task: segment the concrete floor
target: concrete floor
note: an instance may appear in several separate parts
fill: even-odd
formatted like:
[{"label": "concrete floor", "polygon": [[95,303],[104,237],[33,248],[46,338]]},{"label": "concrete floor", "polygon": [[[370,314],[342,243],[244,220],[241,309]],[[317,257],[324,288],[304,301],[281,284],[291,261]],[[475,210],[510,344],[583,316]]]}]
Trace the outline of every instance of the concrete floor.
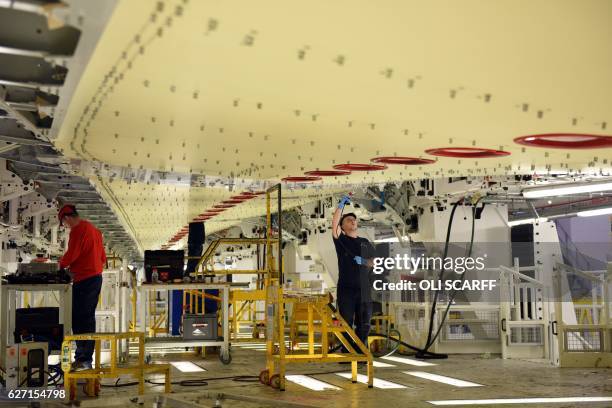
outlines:
[{"label": "concrete floor", "polygon": [[[169,399],[153,404],[156,397],[153,393],[161,392],[163,387],[147,384],[147,396],[140,401],[146,406],[188,407],[192,406],[215,407],[217,393],[226,395],[218,400],[221,407],[289,407],[296,406],[347,408],[362,407],[435,407],[426,401],[439,400],[543,397],[612,396],[612,371],[603,369],[558,369],[539,362],[503,360],[499,358],[473,355],[453,355],[447,360],[435,360],[436,366],[418,367],[392,361],[378,360],[395,366],[386,368],[375,368],[375,377],[403,385],[406,389],[369,389],[363,384],[354,384],[333,372],[350,372],[350,366],[337,364],[317,365],[289,365],[288,374],[301,374],[316,373],[312,377],[341,388],[336,391],[313,391],[288,381],[286,391],[282,392],[256,382],[239,382],[231,380],[209,380],[208,386],[188,387],[175,385]],[[173,382],[185,379],[219,377],[238,375],[257,375],[264,366],[264,352],[233,346],[233,362],[228,366],[223,366],[214,355],[205,359],[190,353],[171,354],[164,356],[154,355],[154,361],[192,361],[205,368],[206,372],[186,374],[172,368]],[[139,406],[129,399],[135,397],[136,386],[119,388],[104,387],[98,399],[81,399],[81,407],[110,407]],[[482,387],[462,388],[404,374],[402,371],[423,371],[481,384]],[[501,405],[470,405],[476,407],[506,406],[512,407],[612,407],[612,402],[558,403]]]}]

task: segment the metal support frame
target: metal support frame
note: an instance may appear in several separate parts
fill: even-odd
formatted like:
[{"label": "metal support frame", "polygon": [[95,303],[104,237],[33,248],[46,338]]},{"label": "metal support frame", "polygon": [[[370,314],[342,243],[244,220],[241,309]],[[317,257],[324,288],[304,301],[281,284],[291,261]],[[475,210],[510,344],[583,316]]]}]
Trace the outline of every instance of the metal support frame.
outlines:
[{"label": "metal support frame", "polygon": [[[138,395],[144,395],[145,374],[154,373],[163,373],[165,377],[165,393],[171,393],[170,364],[145,364],[145,338],[143,332],[127,332],[125,333],[92,333],[66,336],[62,344],[61,357],[61,363],[64,374],[65,387],[68,391],[67,396],[71,401],[76,399],[76,385],[78,380],[83,379],[87,380],[85,389],[87,396],[98,396],[100,389],[100,378],[117,378],[123,375],[130,375],[138,380]],[[71,371],[71,342],[78,340],[91,340],[95,342],[95,365],[92,369],[75,372]],[[137,340],[138,356],[137,365],[125,365],[119,366],[119,350],[118,345],[123,341],[133,340]],[[110,366],[102,367],[100,359],[102,341],[110,342]]]},{"label": "metal support frame", "polygon": [[223,361],[228,361],[231,357],[229,327],[229,301],[230,283],[169,283],[167,284],[142,284],[137,287],[138,297],[139,301],[138,306],[138,320],[140,331],[147,332],[149,325],[147,319],[147,297],[150,292],[159,291],[186,290],[196,290],[201,291],[213,289],[218,289],[221,294],[221,300],[222,306],[219,313],[222,326],[223,340],[183,340],[182,338],[168,337],[146,337],[144,341],[148,344],[161,345],[173,347],[203,347],[220,346],[220,356]]},{"label": "metal support frame", "polygon": [[[260,373],[260,381],[284,392],[286,384],[285,373],[287,364],[296,363],[326,363],[351,362],[351,380],[357,383],[357,373],[358,361],[367,363],[368,388],[373,387],[373,361],[372,354],[360,340],[354,331],[330,304],[328,295],[302,295],[288,296],[284,294],[284,275],[282,257],[282,197],[281,184],[269,188],[266,192],[266,219],[267,225],[266,242],[267,267],[269,272],[265,275],[266,311],[266,368]],[[288,353],[285,340],[285,310],[292,305],[300,304],[307,309],[308,350],[306,354]],[[334,335],[349,352],[343,353],[329,353],[329,335]],[[276,202],[277,224],[275,229],[272,220],[272,196],[276,192]],[[319,329],[321,340],[321,352],[316,354],[314,343],[316,328]],[[276,265],[274,254],[275,249],[278,261]],[[358,352],[353,345],[357,346]]]},{"label": "metal support frame", "polygon": [[501,277],[500,282],[500,326],[502,334],[501,341],[502,358],[506,359],[517,358],[531,358],[548,359],[550,355],[549,322],[550,289],[542,282],[525,274],[525,272],[532,272],[534,276],[542,276],[539,267],[521,267],[516,257],[513,268],[500,266]]},{"label": "metal support frame", "polygon": [[[72,310],[72,284],[0,284],[0,350],[5,350],[6,346],[14,345],[13,333],[15,329],[15,313],[17,296],[17,292],[44,292],[55,291],[59,293],[59,306],[60,324],[63,324],[64,336],[71,334]],[[4,353],[0,353],[0,366],[5,369],[5,357]]]},{"label": "metal support frame", "polygon": [[[556,320],[554,324],[553,335],[558,338],[558,360],[557,365],[561,367],[600,367],[612,368],[612,319],[610,307],[612,287],[612,262],[609,262],[607,271],[597,271],[596,276],[562,264],[556,264],[555,269],[555,308]],[[595,313],[595,306],[601,303],[600,312],[597,321],[582,323],[567,324],[568,320],[576,319],[576,305],[573,305],[572,314],[568,319],[565,315],[568,308],[562,301],[564,295],[560,277],[569,274],[576,274],[593,282],[593,284],[601,288],[601,299],[594,298],[593,305],[589,305]]]},{"label": "metal support frame", "polygon": [[111,269],[109,270],[104,270],[102,274],[103,279],[103,283],[98,305],[95,315],[96,315],[102,328],[106,327],[100,319],[112,318],[112,332],[121,332],[121,288],[121,270],[117,269]]}]

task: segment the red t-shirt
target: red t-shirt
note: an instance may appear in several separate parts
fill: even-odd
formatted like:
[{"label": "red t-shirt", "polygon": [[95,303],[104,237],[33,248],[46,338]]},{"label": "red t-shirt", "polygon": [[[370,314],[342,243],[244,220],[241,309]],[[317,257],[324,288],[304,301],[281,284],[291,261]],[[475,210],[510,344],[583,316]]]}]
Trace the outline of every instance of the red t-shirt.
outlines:
[{"label": "red t-shirt", "polygon": [[73,281],[78,282],[102,273],[103,267],[106,261],[106,257],[101,232],[89,222],[85,220],[81,220],[75,227],[71,228],[69,239],[68,250],[60,260],[59,264],[61,268],[69,267],[73,275]]}]

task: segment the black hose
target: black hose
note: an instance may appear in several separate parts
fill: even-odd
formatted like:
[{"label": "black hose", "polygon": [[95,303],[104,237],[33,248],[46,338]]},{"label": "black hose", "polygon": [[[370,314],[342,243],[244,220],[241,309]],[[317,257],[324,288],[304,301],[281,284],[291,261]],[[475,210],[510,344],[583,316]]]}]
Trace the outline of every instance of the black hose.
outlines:
[{"label": "black hose", "polygon": [[[417,356],[420,358],[428,358],[429,351],[428,350],[432,344],[432,338],[434,321],[439,291],[435,291],[434,298],[432,302],[428,332],[427,341],[426,339],[425,347],[417,352]],[[448,224],[444,250],[443,257],[442,256],[443,264],[447,256],[450,239],[450,235],[455,212],[458,205],[463,202],[463,198],[453,204]],[[445,270],[442,264],[442,269],[439,276],[439,280],[442,281],[444,274]],[[431,358],[437,358],[436,356]]]},{"label": "black hose", "polygon": [[[249,375],[239,375],[237,376],[216,377],[206,378],[188,379],[179,381],[171,382],[172,385],[187,386],[207,386],[209,381],[230,379],[237,382],[259,382],[259,376]],[[115,383],[116,384],[101,384],[102,387],[109,387],[114,388],[130,386],[134,386],[139,384],[139,382],[135,382],[119,383],[120,379],[119,377]],[[153,385],[165,385],[165,382],[158,382],[150,380],[145,380],[146,383]]]},{"label": "black hose", "polygon": [[[451,306],[458,291],[453,290],[448,299],[444,313],[434,336],[430,337],[433,330],[433,321],[438,292],[436,291],[433,304],[428,335],[428,340],[424,349],[424,352],[429,353],[428,350],[438,337],[441,332],[442,328],[447,317]],[[481,197],[473,203],[472,212],[472,224],[471,229],[470,242],[466,253],[466,257],[470,257],[472,253],[475,231],[475,227],[476,211],[478,203],[481,201],[482,197]],[[456,205],[462,200],[460,200],[454,204],[449,223],[447,231],[444,259],[446,258],[449,241],[452,222]],[[460,280],[463,281],[465,278],[465,273],[463,273]],[[443,269],[440,275],[440,280],[442,280],[444,269]],[[421,358],[428,358],[423,355],[422,354]]]},{"label": "black hose", "polygon": [[48,368],[49,371],[48,384],[54,386],[61,385],[60,380],[63,379],[63,372],[59,364],[55,365],[49,365]]},{"label": "black hose", "polygon": [[[396,329],[391,328],[387,332],[383,337],[386,339],[386,343],[384,351],[380,353],[371,351],[373,356],[378,358],[385,357],[389,356],[393,354],[399,349],[401,340],[401,333]],[[388,347],[389,341],[393,342],[395,345],[391,349]],[[395,337],[392,337],[390,333],[395,333]],[[368,336],[375,336],[379,334],[371,334]]]},{"label": "black hose", "polygon": [[[393,329],[393,331],[397,332],[399,336],[395,337],[390,335],[382,333],[370,333],[368,337],[381,337],[391,341],[397,343],[391,352],[387,352],[386,354],[378,355],[372,355],[375,357],[386,357],[396,353],[401,346],[405,347],[416,352],[415,357],[423,359],[444,359],[448,358],[448,355],[428,351],[426,352],[425,350],[412,345],[401,340],[401,336],[397,330]],[[342,344],[339,344],[334,347],[329,349],[327,353],[333,353],[337,351],[342,348]],[[417,353],[425,353],[430,357],[420,357]]]},{"label": "black hose", "polygon": [[[451,305],[454,300],[458,290],[453,290],[450,295],[448,301],[445,311],[435,335],[430,342],[433,344],[439,335],[441,331],[443,325],[448,315]],[[481,198],[479,198],[474,204],[472,211],[472,222],[470,242],[469,246],[466,252],[466,257],[471,257],[473,247],[475,230],[475,219],[476,207]],[[461,276],[460,280],[462,283],[465,279],[466,271]]]}]

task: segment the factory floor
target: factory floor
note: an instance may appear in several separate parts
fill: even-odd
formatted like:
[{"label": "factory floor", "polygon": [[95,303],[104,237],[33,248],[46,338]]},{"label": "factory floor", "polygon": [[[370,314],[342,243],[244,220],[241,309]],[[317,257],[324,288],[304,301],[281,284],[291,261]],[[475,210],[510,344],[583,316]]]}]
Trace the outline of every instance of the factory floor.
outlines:
[{"label": "factory floor", "polygon": [[[80,407],[124,407],[128,406],[163,407],[330,407],[338,408],[349,407],[434,407],[433,401],[514,398],[605,397],[612,397],[612,371],[604,369],[561,369],[552,367],[543,362],[511,360],[503,360],[497,356],[480,355],[451,355],[449,359],[430,361],[436,365],[414,366],[414,360],[395,361],[386,359],[375,360],[390,366],[375,368],[375,378],[391,382],[402,389],[371,388],[361,383],[352,384],[351,381],[336,374],[350,372],[350,365],[331,364],[293,365],[288,367],[288,374],[313,374],[308,377],[336,386],[337,390],[315,391],[288,381],[286,391],[282,392],[256,382],[244,382],[227,379],[220,380],[210,379],[207,385],[191,386],[173,385],[173,394],[165,394],[169,399],[160,398],[163,387],[146,384],[146,395],[137,401],[136,387],[102,387],[100,398],[86,398],[79,394]],[[191,361],[207,371],[186,374],[172,367],[172,382],[188,379],[257,375],[264,366],[266,353],[257,345],[233,345],[232,350],[233,362],[224,366],[215,355],[204,357],[178,350],[170,354],[153,354],[153,362]],[[527,407],[612,407],[612,401],[602,402],[585,402],[490,404],[468,405],[472,407],[514,406]],[[438,374],[450,379],[467,381],[474,384],[449,384],[408,374],[404,372]],[[119,383],[131,381],[127,377]],[[359,371],[365,373],[365,367]],[[104,384],[113,384],[112,380]]]}]

